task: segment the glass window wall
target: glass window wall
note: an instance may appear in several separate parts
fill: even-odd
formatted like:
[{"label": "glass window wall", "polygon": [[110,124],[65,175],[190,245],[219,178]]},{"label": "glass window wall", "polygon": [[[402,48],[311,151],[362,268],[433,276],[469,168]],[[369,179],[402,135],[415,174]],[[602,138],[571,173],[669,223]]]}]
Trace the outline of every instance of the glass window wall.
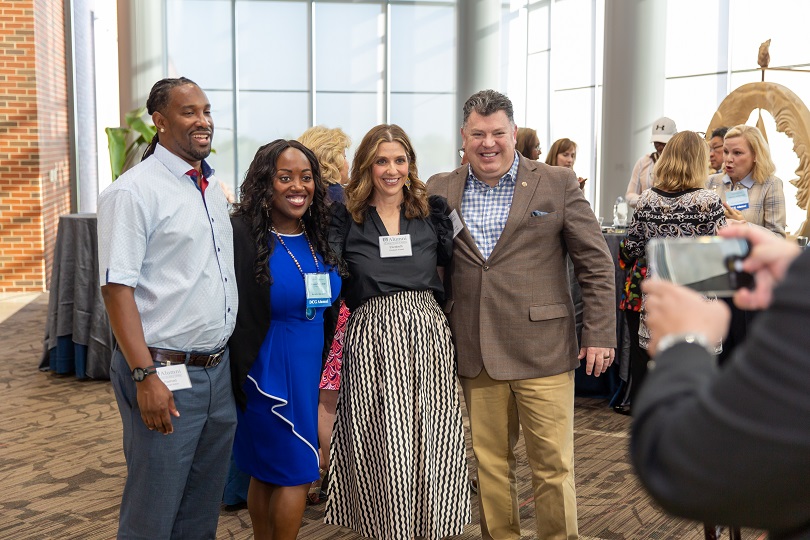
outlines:
[{"label": "glass window wall", "polygon": [[[758,65],[759,46],[772,37],[769,51],[771,68],[793,68],[804,71],[769,70],[765,72],[765,80],[783,85],[794,93],[810,107],[810,58],[808,52],[805,22],[810,16],[810,4],[802,0],[774,0],[766,4],[755,0],[669,0],[666,27],[666,55],[665,110],[676,122],[679,129],[706,130],[714,113],[727,95],[744,84],[761,81],[762,73]],[[776,175],[782,179],[786,198],[788,231],[796,231],[807,214],[795,204],[796,189],[789,181],[795,179],[799,161],[793,150],[793,142],[786,134],[777,132],[775,123],[770,113],[756,110],[751,112],[747,124],[756,125],[761,115],[773,160],[777,167]]]},{"label": "glass window wall", "polygon": [[185,75],[199,83],[211,101],[216,129],[212,162],[220,179],[237,190],[258,147],[277,138],[297,138],[307,127],[318,124],[345,129],[356,146],[371,127],[384,122],[400,123],[414,140],[423,174],[456,167],[453,99],[455,88],[455,1],[366,0],[361,2],[286,0],[165,0],[168,53],[166,71],[171,76]]}]

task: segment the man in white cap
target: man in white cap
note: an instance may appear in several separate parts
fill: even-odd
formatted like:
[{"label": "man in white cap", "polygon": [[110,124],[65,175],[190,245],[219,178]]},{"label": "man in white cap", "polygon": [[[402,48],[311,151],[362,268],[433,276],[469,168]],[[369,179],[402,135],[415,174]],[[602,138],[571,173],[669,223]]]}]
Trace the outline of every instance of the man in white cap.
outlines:
[{"label": "man in white cap", "polygon": [[645,190],[653,187],[654,181],[654,177],[653,170],[656,162],[668,141],[677,133],[675,122],[671,119],[667,117],[661,117],[652,124],[651,138],[650,141],[655,145],[655,152],[641,157],[635,164],[627,190],[625,198],[630,206],[635,208],[636,204],[641,193]]}]

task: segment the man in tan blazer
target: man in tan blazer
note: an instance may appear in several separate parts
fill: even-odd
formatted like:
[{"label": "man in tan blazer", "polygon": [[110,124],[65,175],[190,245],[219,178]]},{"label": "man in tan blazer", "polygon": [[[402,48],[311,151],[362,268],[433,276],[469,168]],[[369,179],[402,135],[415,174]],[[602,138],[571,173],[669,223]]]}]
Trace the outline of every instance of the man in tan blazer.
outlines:
[{"label": "man in tan blazer", "polygon": [[[478,462],[479,498],[483,539],[520,539],[514,449],[522,426],[532,472],[538,539],[578,538],[573,450],[574,370],[585,357],[587,373],[599,376],[612,364],[616,342],[615,317],[614,265],[594,214],[579,188],[574,171],[526,159],[515,151],[516,131],[510,99],[496,91],[484,90],[471,96],[465,104],[461,131],[469,164],[452,172],[434,175],[428,182],[429,193],[445,196],[463,228],[456,236],[453,261],[447,270],[447,313],[457,349],[459,374],[470,418],[473,447]],[[573,308],[567,278],[566,253],[571,256],[584,301],[582,348],[578,351]]]}]

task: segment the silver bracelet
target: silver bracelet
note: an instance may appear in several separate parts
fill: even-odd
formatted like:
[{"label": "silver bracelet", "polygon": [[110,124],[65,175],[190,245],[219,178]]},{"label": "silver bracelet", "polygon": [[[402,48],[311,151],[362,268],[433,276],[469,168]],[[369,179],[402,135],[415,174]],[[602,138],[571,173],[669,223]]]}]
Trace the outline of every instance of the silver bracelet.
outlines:
[{"label": "silver bracelet", "polygon": [[716,346],[712,344],[705,334],[693,332],[688,333],[679,333],[666,335],[659,340],[656,349],[656,355],[661,353],[674,346],[683,343],[689,343],[698,345],[704,348],[710,355],[716,355]]}]

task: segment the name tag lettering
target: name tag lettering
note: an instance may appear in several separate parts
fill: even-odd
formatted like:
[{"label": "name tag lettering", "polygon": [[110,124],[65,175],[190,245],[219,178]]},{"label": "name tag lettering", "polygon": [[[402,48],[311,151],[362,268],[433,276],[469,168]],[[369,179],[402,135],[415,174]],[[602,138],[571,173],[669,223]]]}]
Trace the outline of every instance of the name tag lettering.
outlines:
[{"label": "name tag lettering", "polygon": [[331,283],[329,279],[329,274],[325,273],[305,273],[306,297],[306,304],[307,308],[321,307],[331,305]]},{"label": "name tag lettering", "polygon": [[178,365],[173,365],[158,367],[156,369],[156,373],[161,380],[167,387],[170,391],[174,391],[191,388],[192,386],[188,374],[186,364],[176,364]]},{"label": "name tag lettering", "polygon": [[732,208],[739,210],[748,209],[750,205],[749,202],[748,191],[744,188],[739,190],[726,191],[726,203]]},{"label": "name tag lettering", "polygon": [[456,210],[454,209],[449,216],[453,226],[453,239],[463,230],[464,226],[462,221]]},{"label": "name tag lettering", "polygon": [[412,250],[410,234],[401,234],[403,235],[383,236],[379,236],[380,256],[382,258],[388,258],[412,256]]}]

